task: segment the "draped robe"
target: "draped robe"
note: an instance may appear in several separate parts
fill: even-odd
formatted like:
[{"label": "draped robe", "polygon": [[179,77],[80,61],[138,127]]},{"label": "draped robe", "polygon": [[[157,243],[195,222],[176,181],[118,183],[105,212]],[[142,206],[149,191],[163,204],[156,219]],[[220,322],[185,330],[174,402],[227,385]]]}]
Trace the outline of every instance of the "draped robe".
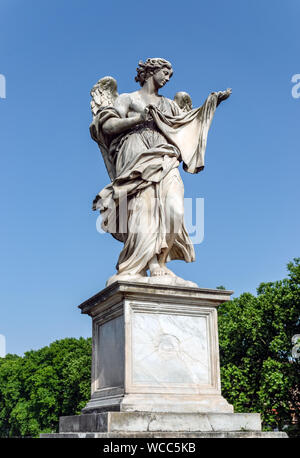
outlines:
[{"label": "draped robe", "polygon": [[[111,181],[94,199],[93,210],[100,210],[102,217],[102,229],[124,243],[117,265],[118,273],[131,275],[146,274],[149,261],[167,247],[168,222],[166,220],[166,197],[171,184],[176,182],[176,198],[183,202],[184,187],[178,169],[179,165],[182,161],[184,170],[190,173],[197,173],[204,169],[204,158],[208,131],[217,105],[217,95],[212,93],[201,107],[182,114],[176,103],[162,96],[157,106],[149,105],[151,119],[115,137],[109,136],[103,132],[102,126],[110,118],[121,118],[115,107],[104,107],[94,119],[90,127],[91,136],[99,144]],[[168,255],[167,261],[178,259],[190,262],[195,260],[194,249],[183,220],[181,226],[177,229],[174,243]]]}]

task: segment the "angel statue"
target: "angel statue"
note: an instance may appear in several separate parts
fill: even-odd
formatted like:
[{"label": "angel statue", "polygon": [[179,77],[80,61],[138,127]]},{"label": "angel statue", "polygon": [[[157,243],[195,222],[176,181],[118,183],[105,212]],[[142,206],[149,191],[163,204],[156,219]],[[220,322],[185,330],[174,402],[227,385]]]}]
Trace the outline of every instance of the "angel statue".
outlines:
[{"label": "angel statue", "polygon": [[184,187],[178,168],[182,161],[184,171],[194,174],[204,169],[204,157],[208,132],[216,107],[231,95],[231,89],[211,93],[200,108],[193,109],[190,96],[185,92],[178,92],[173,101],[161,95],[159,91],[171,78],[173,71],[171,63],[161,58],[149,58],[144,62],[139,62],[135,79],[142,87],[137,91],[118,95],[116,80],[109,76],[100,79],[91,91],[92,100],[91,104],[93,119],[90,129],[91,136],[99,145],[111,182],[94,198],[93,209],[100,210],[102,217],[102,229],[124,244],[117,263],[117,273],[108,279],[107,285],[120,280],[179,285],[197,287],[195,283],[179,278],[165,264],[172,260],[184,260],[189,263],[195,260],[194,248],[184,223]]}]

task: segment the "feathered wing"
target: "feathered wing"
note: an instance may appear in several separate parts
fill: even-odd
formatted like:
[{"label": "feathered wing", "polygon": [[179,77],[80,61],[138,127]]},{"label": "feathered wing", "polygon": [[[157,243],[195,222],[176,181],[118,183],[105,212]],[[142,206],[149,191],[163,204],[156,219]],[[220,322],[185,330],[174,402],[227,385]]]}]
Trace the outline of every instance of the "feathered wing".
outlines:
[{"label": "feathered wing", "polygon": [[174,97],[174,102],[178,105],[182,112],[186,112],[186,113],[192,110],[192,101],[190,96],[188,93],[181,91],[183,92],[177,92]]},{"label": "feathered wing", "polygon": [[91,109],[94,118],[101,109],[106,107],[113,106],[115,100],[118,96],[117,87],[117,83],[115,79],[111,76],[107,76],[100,79],[93,87],[90,92],[92,98],[91,103]]},{"label": "feathered wing", "polygon": [[91,109],[93,117],[93,121],[90,127],[90,132],[92,137],[97,143],[101,152],[109,175],[111,180],[115,179],[114,178],[114,171],[110,160],[106,142],[104,137],[98,127],[98,121],[102,111],[106,108],[112,107],[115,101],[118,96],[117,87],[117,83],[115,79],[111,76],[107,76],[100,79],[93,87],[90,92],[92,98],[91,103]]}]

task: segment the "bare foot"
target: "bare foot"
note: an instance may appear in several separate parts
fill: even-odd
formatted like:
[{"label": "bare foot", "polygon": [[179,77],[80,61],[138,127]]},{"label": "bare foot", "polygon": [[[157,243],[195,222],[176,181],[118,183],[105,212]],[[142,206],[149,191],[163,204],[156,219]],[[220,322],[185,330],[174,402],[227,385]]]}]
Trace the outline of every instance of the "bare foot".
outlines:
[{"label": "bare foot", "polygon": [[168,275],[173,277],[177,277],[175,273],[168,268],[167,267],[166,265],[161,265],[161,266],[165,271],[167,276]]},{"label": "bare foot", "polygon": [[161,276],[168,275],[163,266],[158,265],[153,268],[150,268],[150,275],[153,276]]},{"label": "bare foot", "polygon": [[118,273],[112,276],[107,280],[106,285],[107,286],[117,281],[134,281],[145,277],[146,275],[139,274],[129,275],[131,274],[126,274],[126,272],[119,274]]}]

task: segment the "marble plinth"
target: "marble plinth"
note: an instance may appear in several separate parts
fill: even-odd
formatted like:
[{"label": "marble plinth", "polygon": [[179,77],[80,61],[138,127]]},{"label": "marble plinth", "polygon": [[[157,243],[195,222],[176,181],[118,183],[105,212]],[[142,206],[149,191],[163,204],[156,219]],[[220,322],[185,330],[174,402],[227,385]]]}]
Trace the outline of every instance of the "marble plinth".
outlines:
[{"label": "marble plinth", "polygon": [[201,288],[137,282],[117,281],[79,306],[82,312],[91,315],[93,330],[93,345],[91,398],[80,415],[60,418],[59,434],[40,434],[44,438],[227,438],[232,437],[247,438],[288,437],[284,432],[261,432],[260,415],[255,413],[247,414],[233,413],[233,407],[221,396],[217,318],[217,306],[230,299],[231,291],[205,289]]},{"label": "marble plinth", "polygon": [[109,411],[136,412],[172,412],[176,413],[193,412],[215,412],[224,413],[233,412],[233,408],[221,395],[217,322],[217,306],[230,299],[231,291],[164,285],[122,282],[116,282],[79,306],[81,311],[90,315],[93,321],[92,397],[82,413],[91,413]]},{"label": "marble plinth", "polygon": [[97,414],[87,414],[75,416],[61,417],[59,427],[60,433],[81,432],[105,432],[109,433],[126,432],[200,432],[249,431],[261,431],[261,422],[259,414],[229,413],[225,414],[215,413],[161,413],[139,412],[108,412]]},{"label": "marble plinth", "polygon": [[162,413],[140,412],[106,412],[97,414],[85,414],[60,418],[59,433],[51,434],[41,434],[41,438],[117,438],[195,438],[287,438],[286,432],[261,432],[261,426],[260,415],[255,413],[248,414],[240,413],[205,413]]},{"label": "marble plinth", "polygon": [[251,438],[256,439],[260,438],[263,439],[287,438],[287,433],[281,432],[241,431],[239,432],[162,432],[129,432],[107,433],[95,433],[91,432],[81,433],[44,433],[39,436],[42,438],[67,439],[67,438],[74,439],[93,439],[91,438],[100,439],[133,439],[144,438],[167,439],[174,439],[172,438],[181,439],[220,439],[227,438],[231,439],[235,438],[242,439],[242,438],[249,439]]}]

